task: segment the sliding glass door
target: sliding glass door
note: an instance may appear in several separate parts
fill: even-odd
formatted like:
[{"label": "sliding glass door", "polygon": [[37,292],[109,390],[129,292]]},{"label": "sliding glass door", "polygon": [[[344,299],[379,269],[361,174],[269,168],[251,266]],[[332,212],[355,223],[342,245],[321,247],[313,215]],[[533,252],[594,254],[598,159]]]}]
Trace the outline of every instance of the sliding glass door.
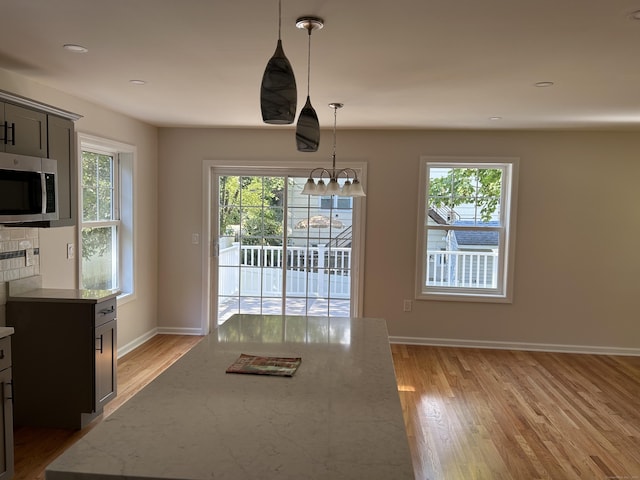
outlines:
[{"label": "sliding glass door", "polygon": [[353,252],[358,248],[354,243],[354,207],[352,198],[335,196],[313,197],[301,194],[307,176],[234,174],[232,169],[214,170],[214,182],[217,190],[213,196],[213,206],[216,244],[217,272],[215,299],[217,322],[222,323],[235,313],[274,314],[345,317],[352,314],[352,290],[355,284],[354,269],[357,259]]}]

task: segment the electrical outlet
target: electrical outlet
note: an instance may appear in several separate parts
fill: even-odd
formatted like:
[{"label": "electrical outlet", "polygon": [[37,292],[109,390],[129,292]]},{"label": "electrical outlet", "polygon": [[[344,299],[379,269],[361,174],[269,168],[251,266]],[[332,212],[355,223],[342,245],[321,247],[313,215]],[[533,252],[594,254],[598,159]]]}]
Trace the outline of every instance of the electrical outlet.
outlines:
[{"label": "electrical outlet", "polygon": [[74,244],[72,243],[68,243],[67,246],[67,259],[73,259],[75,256],[75,251]]},{"label": "electrical outlet", "polygon": [[199,244],[200,238],[198,233],[192,233],[192,244],[196,245]]},{"label": "electrical outlet", "polygon": [[403,311],[406,312],[411,312],[412,310],[412,300],[404,300],[403,303]]}]

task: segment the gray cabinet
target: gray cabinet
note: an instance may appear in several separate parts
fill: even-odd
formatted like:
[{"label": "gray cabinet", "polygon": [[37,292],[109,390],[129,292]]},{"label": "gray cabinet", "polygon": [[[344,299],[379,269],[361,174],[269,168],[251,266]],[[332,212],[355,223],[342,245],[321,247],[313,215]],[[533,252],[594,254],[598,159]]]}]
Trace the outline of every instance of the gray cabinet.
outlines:
[{"label": "gray cabinet", "polygon": [[74,226],[77,221],[77,166],[74,125],[74,121],[80,119],[79,115],[23,97],[0,90],[0,151],[57,160],[58,182],[58,203],[59,219],[54,221],[35,222],[33,226],[43,227]]},{"label": "gray cabinet", "polygon": [[117,395],[116,381],[117,334],[116,301],[115,297],[100,301],[40,300],[36,301],[8,299],[6,307],[7,326],[15,328],[13,339],[13,373],[14,421],[16,425],[80,429],[103,412],[103,406]]},{"label": "gray cabinet", "polygon": [[0,406],[0,480],[8,480],[12,478],[14,473],[14,456],[13,431],[12,385],[11,352],[11,341],[10,337],[5,337],[0,339],[0,392],[2,396]]},{"label": "gray cabinet", "polygon": [[77,163],[75,151],[75,143],[74,124],[71,120],[53,115],[47,115],[47,128],[48,158],[57,160],[58,186],[58,204],[59,220],[51,222],[51,226],[75,226],[77,214],[77,173],[76,169]]},{"label": "gray cabinet", "polygon": [[47,116],[45,113],[29,108],[8,103],[0,103],[0,151],[10,153],[41,157],[47,157]]}]

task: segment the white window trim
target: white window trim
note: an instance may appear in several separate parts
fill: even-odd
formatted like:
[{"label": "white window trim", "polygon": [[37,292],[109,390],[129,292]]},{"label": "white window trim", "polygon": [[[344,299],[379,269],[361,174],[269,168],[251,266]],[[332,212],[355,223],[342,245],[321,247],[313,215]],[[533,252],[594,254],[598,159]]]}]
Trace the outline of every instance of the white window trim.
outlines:
[{"label": "white window trim", "polygon": [[[417,223],[415,299],[422,300],[507,303],[513,303],[513,289],[515,254],[519,158],[515,157],[480,157],[458,156],[420,156],[418,223]],[[501,281],[501,288],[497,290],[466,288],[443,288],[431,287],[428,292],[423,289],[424,279],[426,275],[426,248],[427,238],[425,224],[428,212],[426,202],[428,191],[427,164],[438,164],[447,165],[456,164],[460,167],[478,168],[480,164],[489,168],[493,165],[506,166],[503,184],[511,187],[502,189],[501,215],[504,226],[504,234],[508,240],[501,239],[504,248],[501,257],[498,274]]]},{"label": "white window trim", "polygon": [[[78,131],[77,138],[77,144],[78,160],[77,164],[78,212],[77,247],[78,263],[78,281],[81,282],[82,268],[82,201],[82,150],[88,150],[111,155],[118,160],[118,178],[114,180],[118,183],[118,196],[116,203],[120,225],[124,226],[119,233],[118,240],[118,258],[119,266],[118,271],[120,287],[120,293],[117,298],[119,306],[136,299],[136,273],[134,252],[137,248],[136,241],[134,216],[137,193],[135,189],[135,179],[137,175],[137,147],[132,145],[84,133]],[[132,204],[123,207],[121,200],[125,190],[132,199]],[[125,170],[129,175],[122,175]]]}]

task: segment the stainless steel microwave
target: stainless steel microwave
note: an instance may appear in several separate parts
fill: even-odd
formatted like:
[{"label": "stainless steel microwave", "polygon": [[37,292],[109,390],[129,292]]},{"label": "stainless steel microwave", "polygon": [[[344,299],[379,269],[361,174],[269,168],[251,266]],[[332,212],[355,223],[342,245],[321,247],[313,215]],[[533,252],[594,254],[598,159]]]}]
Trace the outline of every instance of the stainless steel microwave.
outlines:
[{"label": "stainless steel microwave", "polygon": [[0,152],[0,224],[20,223],[57,220],[58,216],[57,161],[52,159],[11,154]]}]

